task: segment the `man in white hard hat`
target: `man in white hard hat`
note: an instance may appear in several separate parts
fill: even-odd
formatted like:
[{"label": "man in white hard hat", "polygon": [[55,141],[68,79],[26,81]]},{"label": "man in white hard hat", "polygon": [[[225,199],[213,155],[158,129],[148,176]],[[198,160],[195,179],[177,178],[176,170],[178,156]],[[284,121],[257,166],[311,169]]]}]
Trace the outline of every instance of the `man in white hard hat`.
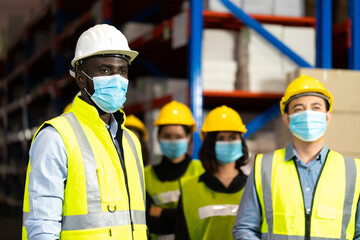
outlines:
[{"label": "man in white hard hat", "polygon": [[283,121],[292,134],[292,140],[287,147],[267,154],[258,154],[255,159],[255,165],[249,177],[240,203],[237,217],[233,232],[234,239],[239,240],[274,239],[279,240],[360,239],[360,218],[359,205],[360,183],[360,163],[359,159],[347,157],[335,151],[328,149],[325,143],[325,133],[331,118],[331,113],[333,106],[333,97],[320,81],[304,74],[297,78],[289,84],[280,103]]},{"label": "man in white hard hat", "polygon": [[147,239],[147,228],[145,222],[144,182],[141,149],[138,139],[133,133],[124,127],[125,115],[123,111],[119,110],[125,102],[128,83],[128,66],[139,53],[130,49],[124,35],[113,26],[102,24],[93,27],[84,32],[79,38],[76,47],[75,56],[71,63],[75,70],[71,73],[80,89],[82,95],[76,97],[69,111],[60,116],[45,122],[34,136],[30,150],[30,157],[26,181],[23,210],[23,239],[74,239],[78,240],[93,239]]}]

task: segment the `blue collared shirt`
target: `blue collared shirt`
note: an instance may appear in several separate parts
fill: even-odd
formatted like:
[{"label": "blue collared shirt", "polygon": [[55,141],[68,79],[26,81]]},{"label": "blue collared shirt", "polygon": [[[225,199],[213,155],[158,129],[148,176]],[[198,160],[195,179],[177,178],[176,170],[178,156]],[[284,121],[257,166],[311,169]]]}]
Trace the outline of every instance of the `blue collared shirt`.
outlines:
[{"label": "blue collared shirt", "polygon": [[[233,237],[238,240],[261,239],[261,208],[256,191],[253,170],[252,170],[248,179],[246,185],[240,204],[233,232]],[[303,194],[306,211],[309,214],[311,210],[311,203],[316,182],[327,156],[329,150],[325,145],[315,159],[306,164],[301,161],[292,143],[290,143],[286,149],[284,161],[289,161],[293,159],[295,160],[296,166],[298,171]],[[357,210],[355,224],[355,234],[354,239],[360,239],[360,218],[359,211]],[[360,206],[358,202],[357,208],[358,210]]]},{"label": "blue collared shirt", "polygon": [[[24,222],[29,240],[50,240],[59,239],[61,230],[62,210],[64,195],[64,190],[67,177],[67,155],[65,145],[59,133],[51,126],[47,126],[39,132],[32,144],[29,152],[31,169],[29,173],[29,183],[28,187],[29,195],[29,203],[30,211],[28,219]],[[118,152],[120,151],[119,144],[115,137],[118,129],[118,124],[112,114],[111,116],[110,126],[106,125],[112,137],[115,146]]]}]

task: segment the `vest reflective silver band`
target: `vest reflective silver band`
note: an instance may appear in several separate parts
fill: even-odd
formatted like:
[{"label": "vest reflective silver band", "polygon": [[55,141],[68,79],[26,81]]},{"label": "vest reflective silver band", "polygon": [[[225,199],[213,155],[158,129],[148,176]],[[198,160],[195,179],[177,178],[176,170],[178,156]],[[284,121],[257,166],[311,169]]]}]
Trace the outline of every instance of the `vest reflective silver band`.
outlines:
[{"label": "vest reflective silver band", "polygon": [[157,235],[157,240],[174,240],[175,238],[175,234],[168,234],[164,235]]},{"label": "vest reflective silver band", "polygon": [[[126,225],[131,225],[130,220],[129,211],[125,210],[125,211],[105,212],[90,214],[83,215],[79,215],[63,216],[62,232],[63,231],[80,230],[107,227],[119,226]],[[131,210],[134,224],[145,224],[145,215],[144,211]]]},{"label": "vest reflective silver band", "polygon": [[226,204],[217,205],[210,205],[199,208],[198,211],[200,220],[210,217],[219,216],[236,216],[237,214],[238,206],[240,205]]},{"label": "vest reflective silver band", "polygon": [[72,128],[75,135],[81,151],[83,157],[84,163],[85,175],[86,183],[88,214],[102,212],[101,207],[100,189],[99,184],[97,173],[97,169],[95,157],[92,150],[84,131],[74,113],[70,112],[63,115],[69,123]]},{"label": "vest reflective silver band", "polygon": [[139,158],[137,150],[132,138],[131,137],[125,128],[123,132],[126,139],[129,144],[131,149],[134,154],[136,161],[138,170],[138,174],[139,176],[142,189],[143,199],[144,197],[144,204],[145,202],[145,190],[143,173],[142,168],[142,163],[140,162],[140,158]]},{"label": "vest reflective silver band", "polygon": [[[261,178],[263,195],[263,199],[265,207],[265,211],[266,219],[268,226],[268,233],[262,234],[262,239],[278,239],[282,240],[289,239],[294,239],[296,240],[298,236],[290,236],[276,235],[276,237],[273,233],[273,215],[272,196],[271,181],[273,157],[273,153],[269,153],[263,155],[261,166]],[[347,227],[350,221],[351,216],[351,212],[355,190],[357,171],[355,162],[353,158],[343,156],[344,160],[345,168],[345,196],[343,210],[341,237],[340,239],[345,239]],[[326,238],[317,238],[311,237],[311,239],[328,239]],[[299,236],[299,240],[304,238]]]},{"label": "vest reflective silver band", "polygon": [[263,196],[265,215],[268,227],[268,233],[273,234],[273,216],[272,195],[271,183],[272,175],[272,169],[273,157],[273,153],[266,153],[268,154],[263,154],[261,165],[261,177]]},{"label": "vest reflective silver band", "polygon": [[[68,121],[74,132],[84,160],[84,164],[86,184],[87,198],[88,214],[82,215],[63,216],[62,226],[62,230],[76,230],[87,229],[111,226],[126,225],[130,224],[129,210],[109,212],[102,212],[101,206],[100,189],[96,171],[97,170],[95,158],[90,145],[84,131],[75,115],[71,112],[63,115]],[[136,211],[132,211],[133,221],[134,224],[145,224],[145,211]],[[136,148],[131,150],[137,154]],[[139,164],[140,161],[138,156],[136,159]],[[143,181],[141,182],[143,189],[144,187]],[[140,166],[141,175],[142,177],[141,165]]]},{"label": "vest reflective silver band", "polygon": [[341,237],[342,239],[346,239],[346,230],[351,218],[351,213],[353,202],[355,190],[356,181],[357,175],[356,166],[355,162],[353,158],[345,157],[344,155],[345,168],[346,184],[344,204],[343,209],[342,230]]},{"label": "vest reflective silver band", "polygon": [[22,219],[23,223],[24,225],[24,223],[28,218],[30,213],[28,212],[23,212],[23,221]]},{"label": "vest reflective silver band", "polygon": [[160,205],[173,202],[177,202],[179,199],[180,194],[180,190],[176,190],[172,191],[169,191],[157,194],[152,196],[154,202],[157,206]]},{"label": "vest reflective silver band", "polygon": [[[262,233],[261,235],[261,239],[264,240],[304,240],[304,236],[300,236],[284,235],[272,234],[266,233]],[[311,240],[341,240],[346,238],[336,239],[338,238],[329,238],[315,237],[311,237]]]}]

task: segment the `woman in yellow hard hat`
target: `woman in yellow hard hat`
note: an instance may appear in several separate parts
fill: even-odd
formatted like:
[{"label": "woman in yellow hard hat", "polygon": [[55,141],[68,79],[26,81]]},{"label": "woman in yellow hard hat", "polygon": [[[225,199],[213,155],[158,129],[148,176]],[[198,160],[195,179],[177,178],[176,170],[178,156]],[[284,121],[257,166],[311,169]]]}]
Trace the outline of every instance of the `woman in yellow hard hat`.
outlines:
[{"label": "woman in yellow hard hat", "polygon": [[142,121],[134,115],[132,114],[128,116],[126,116],[125,127],[132,131],[138,138],[140,142],[142,151],[143,163],[145,167],[149,162],[149,153],[147,148],[146,143],[148,139],[148,133]]},{"label": "woman in yellow hard hat", "polygon": [[188,154],[188,147],[192,139],[192,134],[195,129],[195,122],[192,116],[190,109],[185,105],[176,101],[172,101],[161,108],[159,115],[153,125],[158,126],[158,139],[163,156],[159,165],[146,167],[145,172],[145,180],[147,196],[147,223],[152,239],[161,239],[161,237],[168,239],[174,239],[175,224],[176,216],[176,208],[180,192],[179,188],[180,184],[179,180],[181,177],[199,175],[204,172],[200,161],[192,160]]},{"label": "woman in yellow hard hat", "polygon": [[243,135],[247,131],[240,116],[235,110],[223,105],[212,110],[207,116],[201,129],[201,137],[204,140],[200,149],[199,158],[206,172],[200,176],[181,179],[181,194],[178,206],[178,210],[176,234],[176,239],[232,239],[232,229],[234,225],[239,202],[240,202],[247,178],[240,168],[246,164],[248,159],[248,149],[245,141]]}]

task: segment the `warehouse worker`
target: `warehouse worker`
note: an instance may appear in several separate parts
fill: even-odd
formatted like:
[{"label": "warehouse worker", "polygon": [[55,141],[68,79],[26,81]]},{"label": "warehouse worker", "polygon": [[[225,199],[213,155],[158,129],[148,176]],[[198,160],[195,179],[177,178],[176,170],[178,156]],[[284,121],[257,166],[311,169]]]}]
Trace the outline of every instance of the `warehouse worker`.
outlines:
[{"label": "warehouse worker", "polygon": [[358,208],[360,189],[360,159],[349,158],[327,148],[325,144],[325,133],[330,120],[333,106],[333,97],[320,81],[309,76],[302,75],[289,84],[280,103],[283,121],[292,134],[292,141],[286,148],[277,150],[271,153],[257,155],[254,167],[245,188],[243,197],[240,204],[236,222],[233,231],[234,239],[360,239],[360,221]]},{"label": "warehouse worker", "polygon": [[191,159],[187,153],[189,145],[192,139],[192,134],[195,130],[195,123],[190,110],[186,105],[176,101],[172,101],[161,108],[158,117],[154,123],[155,126],[158,126],[158,138],[161,150],[163,154],[160,164],[153,166],[149,166],[145,168],[145,177],[147,197],[146,199],[147,211],[147,221],[150,233],[152,233],[152,239],[174,239],[176,215],[176,209],[179,196],[180,178],[186,176],[200,175],[204,171],[200,161]]},{"label": "warehouse worker", "polygon": [[185,178],[181,180],[181,194],[178,206],[178,215],[176,227],[176,239],[182,240],[193,239],[211,240],[214,239],[232,239],[232,235],[231,231],[236,219],[236,215],[247,177],[239,168],[247,163],[248,155],[248,149],[245,141],[242,135],[246,133],[246,129],[239,114],[234,110],[226,106],[214,108],[207,116],[201,129],[201,138],[204,140],[199,152],[199,158],[206,172],[200,176]]},{"label": "warehouse worker", "polygon": [[125,127],[132,131],[138,138],[140,142],[142,151],[143,163],[145,167],[149,162],[149,153],[147,148],[146,143],[148,140],[148,133],[146,128],[142,121],[134,115],[132,114],[127,116],[126,115]]},{"label": "warehouse worker", "polygon": [[147,229],[145,223],[145,209],[143,173],[140,144],[135,135],[124,127],[125,115],[122,111],[120,119],[115,119],[113,113],[119,109],[125,102],[128,82],[128,66],[139,53],[130,49],[124,35],[113,26],[102,24],[93,27],[84,32],[78,40],[75,51],[75,56],[71,63],[75,68],[74,77],[81,91],[81,96],[76,97],[69,112],[46,122],[42,125],[34,136],[30,150],[30,157],[27,174],[24,199],[23,239],[46,239],[77,240],[100,239],[147,239]]}]

